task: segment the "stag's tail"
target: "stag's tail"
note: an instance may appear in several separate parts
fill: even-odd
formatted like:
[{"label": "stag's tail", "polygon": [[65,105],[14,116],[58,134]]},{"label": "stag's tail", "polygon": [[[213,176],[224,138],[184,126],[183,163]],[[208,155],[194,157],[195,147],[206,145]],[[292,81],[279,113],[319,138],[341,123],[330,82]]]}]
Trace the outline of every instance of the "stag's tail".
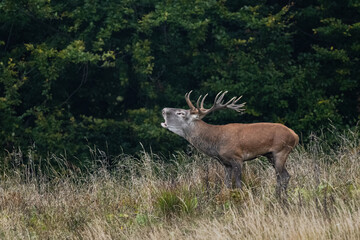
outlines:
[{"label": "stag's tail", "polygon": [[294,145],[292,146],[293,148],[298,145],[299,141],[299,136],[291,129],[290,129],[294,137],[295,141],[294,140]]}]

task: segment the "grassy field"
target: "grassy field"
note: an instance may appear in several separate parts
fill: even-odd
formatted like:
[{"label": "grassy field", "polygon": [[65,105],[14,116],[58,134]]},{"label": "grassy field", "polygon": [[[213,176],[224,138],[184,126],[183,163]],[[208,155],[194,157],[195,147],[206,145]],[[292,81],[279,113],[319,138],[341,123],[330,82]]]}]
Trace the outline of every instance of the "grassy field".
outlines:
[{"label": "grassy field", "polygon": [[[97,150],[93,150],[93,167],[86,171],[81,171],[67,165],[66,157],[51,156],[41,164],[47,173],[41,172],[32,164],[33,152],[22,153],[17,150],[3,158],[4,166],[12,166],[2,170],[0,185],[0,239],[7,239],[252,239],[360,239],[360,159],[358,133],[351,132],[338,136],[337,147],[330,147],[321,139],[314,137],[309,145],[297,147],[288,159],[287,168],[292,176],[288,190],[288,201],[284,206],[274,195],[276,182],[273,168],[263,158],[245,163],[244,176],[244,188],[240,191],[226,189],[222,180],[224,173],[221,165],[205,156],[196,152],[191,156],[180,153],[167,157],[161,157],[144,151],[137,157],[122,155],[112,159],[117,162],[115,169],[109,170],[107,166],[108,158],[105,153]],[[54,161],[61,165],[60,171],[55,171],[47,161]],[[25,153],[30,161],[25,165],[23,161]]]}]

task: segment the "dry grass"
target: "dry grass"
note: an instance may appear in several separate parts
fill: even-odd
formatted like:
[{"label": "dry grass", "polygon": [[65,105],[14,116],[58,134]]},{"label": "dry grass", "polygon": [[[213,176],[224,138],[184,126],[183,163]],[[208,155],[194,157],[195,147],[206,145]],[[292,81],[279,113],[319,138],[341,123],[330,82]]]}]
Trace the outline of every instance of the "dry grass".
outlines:
[{"label": "dry grass", "polygon": [[31,152],[28,153],[29,162],[24,165],[21,152],[13,152],[4,159],[5,164],[13,167],[4,169],[0,185],[0,239],[7,239],[360,239],[360,167],[358,134],[352,132],[339,136],[337,149],[328,147],[321,139],[315,138],[308,147],[298,147],[291,155],[288,161],[288,170],[292,176],[289,187],[288,203],[284,206],[274,197],[275,185],[274,169],[263,159],[247,162],[244,172],[244,187],[242,191],[229,191],[224,186],[222,180],[224,174],[221,165],[199,153],[191,157],[178,153],[171,157],[171,163],[164,163],[164,158],[144,152],[137,158],[126,156],[119,156],[116,160],[119,164],[111,171],[107,170],[107,156],[102,152],[94,150],[94,167],[85,173],[68,167],[65,159],[54,156],[49,160],[58,162],[61,166],[58,173],[48,164],[47,173],[41,172],[33,165]]}]

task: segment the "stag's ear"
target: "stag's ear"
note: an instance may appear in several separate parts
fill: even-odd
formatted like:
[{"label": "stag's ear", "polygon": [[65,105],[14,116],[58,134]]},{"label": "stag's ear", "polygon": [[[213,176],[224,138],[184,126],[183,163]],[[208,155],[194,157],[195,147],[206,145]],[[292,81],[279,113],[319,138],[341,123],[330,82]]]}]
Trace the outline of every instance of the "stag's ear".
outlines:
[{"label": "stag's ear", "polygon": [[193,119],[197,119],[197,120],[201,119],[198,113],[195,113],[191,114],[191,115]]},{"label": "stag's ear", "polygon": [[197,119],[199,118],[199,115],[197,111],[193,111],[191,109],[188,113],[188,115],[190,118]]}]

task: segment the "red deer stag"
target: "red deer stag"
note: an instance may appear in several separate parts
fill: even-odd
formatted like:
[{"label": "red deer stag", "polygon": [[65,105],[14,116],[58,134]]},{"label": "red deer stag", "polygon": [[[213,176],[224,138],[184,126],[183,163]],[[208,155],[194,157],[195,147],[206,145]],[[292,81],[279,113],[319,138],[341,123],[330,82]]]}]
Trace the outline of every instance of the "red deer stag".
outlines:
[{"label": "red deer stag", "polygon": [[235,123],[223,125],[210,125],[201,120],[208,114],[214,111],[227,108],[232,109],[238,112],[244,111],[243,107],[245,103],[237,104],[242,96],[238,98],[234,97],[224,104],[223,99],[227,91],[218,93],[215,98],[213,106],[208,109],[204,109],[204,101],[208,94],[201,99],[202,95],[197,99],[196,108],[190,101],[191,91],[185,95],[185,99],[190,109],[188,110],[176,108],[165,108],[161,111],[165,121],[161,126],[183,137],[195,147],[207,155],[219,160],[225,167],[225,183],[228,188],[232,187],[232,177],[235,176],[235,183],[237,188],[241,188],[241,169],[244,161],[251,160],[261,156],[266,156],[274,167],[276,172],[277,182],[276,192],[279,197],[281,192],[286,190],[290,177],[285,167],[285,163],[290,152],[298,143],[299,139],[298,135],[292,130],[282,124],[274,123],[261,123],[245,124]]}]

